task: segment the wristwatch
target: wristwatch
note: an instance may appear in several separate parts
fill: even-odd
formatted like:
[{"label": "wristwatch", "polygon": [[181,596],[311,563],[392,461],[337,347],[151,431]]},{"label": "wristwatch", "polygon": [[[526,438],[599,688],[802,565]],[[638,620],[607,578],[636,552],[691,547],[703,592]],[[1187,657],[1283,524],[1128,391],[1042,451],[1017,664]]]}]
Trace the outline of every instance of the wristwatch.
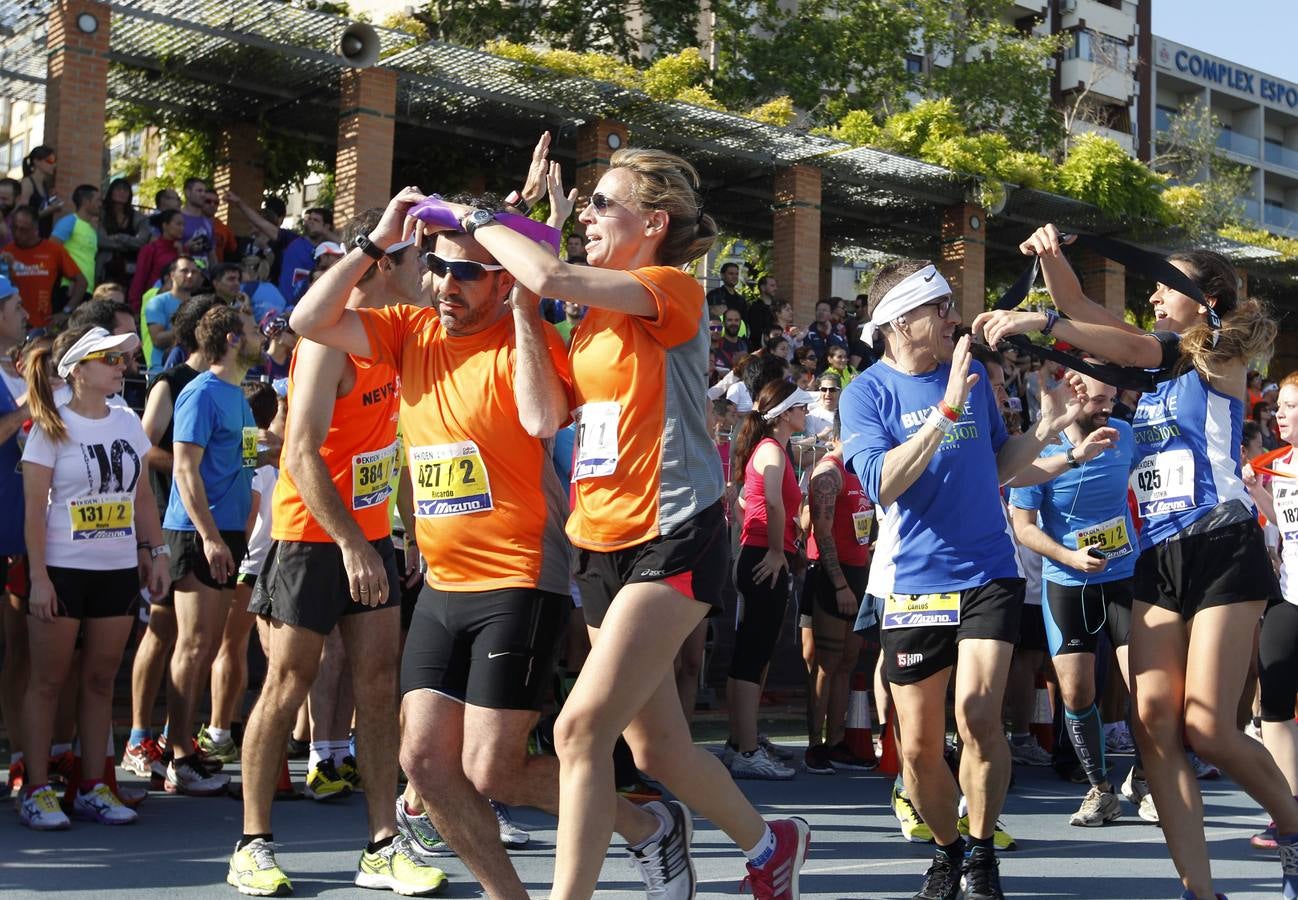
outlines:
[{"label": "wristwatch", "polygon": [[1066,461],[1069,467],[1074,469],[1079,468],[1083,463],[1074,456],[1073,448],[1069,448],[1066,452]]},{"label": "wristwatch", "polygon": [[384,255],[384,251],[372,242],[364,233],[357,235],[353,241],[353,246],[359,249],[367,256],[376,261],[381,260]]},{"label": "wristwatch", "polygon": [[492,211],[478,209],[464,216],[460,221],[460,226],[463,231],[472,237],[478,228],[496,222],[495,214]]},{"label": "wristwatch", "polygon": [[169,546],[164,543],[150,548],[150,554],[151,558],[155,559],[161,556],[170,556],[171,552]]}]

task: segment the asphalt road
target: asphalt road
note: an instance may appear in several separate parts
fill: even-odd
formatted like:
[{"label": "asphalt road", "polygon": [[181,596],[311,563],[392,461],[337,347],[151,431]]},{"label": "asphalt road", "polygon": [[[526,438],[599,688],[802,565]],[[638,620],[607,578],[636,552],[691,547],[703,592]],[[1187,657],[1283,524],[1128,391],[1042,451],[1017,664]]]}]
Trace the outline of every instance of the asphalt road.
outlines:
[{"label": "asphalt road", "polygon": [[[232,800],[183,798],[159,793],[149,797],[135,826],[114,828],[76,822],[70,832],[38,834],[22,827],[6,806],[0,816],[0,899],[15,900],[44,896],[168,900],[237,896],[224,882],[227,858],[240,831],[240,805]],[[1019,768],[1003,820],[1021,848],[1001,855],[1005,889],[1010,896],[1040,898],[1173,898],[1181,893],[1158,827],[1142,822],[1127,805],[1124,818],[1102,829],[1073,828],[1067,822],[1081,798],[1081,789],[1058,780],[1049,770]],[[804,775],[788,783],[745,782],[745,791],[767,816],[802,814],[813,827],[812,848],[800,882],[803,898],[909,898],[916,889],[932,848],[903,841],[887,804],[891,779],[871,774],[847,776],[840,773],[832,777]],[[280,863],[294,881],[296,897],[373,897],[350,883],[365,835],[364,800],[358,795],[334,805],[305,801],[275,805],[275,828]],[[1276,897],[1279,880],[1279,861],[1251,850],[1246,839],[1267,822],[1252,802],[1229,782],[1204,782],[1207,824],[1217,889],[1235,900]],[[693,853],[700,879],[699,897],[737,895],[743,871],[741,854],[710,824],[696,819]],[[553,865],[554,819],[533,810],[515,810],[515,819],[533,834],[529,847],[512,855],[531,896],[547,897]],[[638,878],[620,847],[613,847],[602,871],[600,898],[644,896]],[[443,867],[450,878],[443,897],[480,897],[481,892],[458,860],[447,858]],[[1126,759],[1115,759],[1117,778],[1125,777]]]}]

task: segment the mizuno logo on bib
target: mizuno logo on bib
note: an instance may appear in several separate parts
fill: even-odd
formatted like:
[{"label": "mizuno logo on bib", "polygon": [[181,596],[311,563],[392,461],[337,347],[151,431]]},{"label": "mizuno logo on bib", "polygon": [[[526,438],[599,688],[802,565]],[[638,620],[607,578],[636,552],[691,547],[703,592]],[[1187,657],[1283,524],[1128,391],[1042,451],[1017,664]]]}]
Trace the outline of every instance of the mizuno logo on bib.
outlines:
[{"label": "mizuno logo on bib", "polygon": [[883,630],[927,626],[958,626],[960,622],[960,605],[961,595],[958,591],[921,595],[889,594],[885,600],[881,627]]}]

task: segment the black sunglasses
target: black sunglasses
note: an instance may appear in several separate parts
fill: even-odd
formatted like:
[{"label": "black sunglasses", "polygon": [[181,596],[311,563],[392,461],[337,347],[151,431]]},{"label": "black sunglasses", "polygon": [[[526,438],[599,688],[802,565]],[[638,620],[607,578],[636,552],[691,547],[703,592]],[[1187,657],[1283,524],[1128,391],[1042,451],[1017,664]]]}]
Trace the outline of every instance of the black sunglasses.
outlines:
[{"label": "black sunglasses", "polygon": [[841,388],[823,386],[818,389],[822,393],[835,393],[840,392]]},{"label": "black sunglasses", "polygon": [[595,208],[598,213],[603,214],[606,212],[610,204],[626,205],[626,202],[608,196],[601,192],[594,192],[590,198],[590,204]]},{"label": "black sunglasses", "polygon": [[423,256],[423,262],[436,277],[445,277],[448,273],[458,281],[470,282],[483,278],[486,273],[491,272],[503,271],[505,267],[497,264],[486,264],[469,260],[448,260],[441,257],[429,250]]}]

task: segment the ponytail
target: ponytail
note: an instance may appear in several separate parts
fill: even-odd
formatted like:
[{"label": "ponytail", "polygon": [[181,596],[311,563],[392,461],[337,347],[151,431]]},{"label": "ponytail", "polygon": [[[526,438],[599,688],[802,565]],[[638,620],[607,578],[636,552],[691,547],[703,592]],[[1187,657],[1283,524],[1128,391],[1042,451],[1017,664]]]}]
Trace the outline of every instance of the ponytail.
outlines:
[{"label": "ponytail", "polygon": [[53,376],[58,362],[72,346],[94,327],[92,324],[64,331],[52,342],[42,341],[34,345],[25,356],[24,373],[29,389],[28,403],[32,414],[32,421],[56,443],[66,440],[67,429],[54,400]]},{"label": "ponytail", "polygon": [[783,380],[767,383],[755,398],[752,410],[744,415],[736,437],[732,438],[731,459],[731,480],[742,485],[748,462],[760,441],[774,435],[774,423],[766,421],[765,413],[776,407],[798,389],[792,384]]},{"label": "ponytail", "polygon": [[1206,377],[1217,377],[1221,375],[1220,366],[1231,363],[1269,360],[1274,351],[1279,325],[1264,305],[1255,298],[1238,302],[1234,309],[1223,317],[1219,328],[1215,329],[1207,324],[1197,324],[1181,335],[1179,374],[1193,368]]}]

